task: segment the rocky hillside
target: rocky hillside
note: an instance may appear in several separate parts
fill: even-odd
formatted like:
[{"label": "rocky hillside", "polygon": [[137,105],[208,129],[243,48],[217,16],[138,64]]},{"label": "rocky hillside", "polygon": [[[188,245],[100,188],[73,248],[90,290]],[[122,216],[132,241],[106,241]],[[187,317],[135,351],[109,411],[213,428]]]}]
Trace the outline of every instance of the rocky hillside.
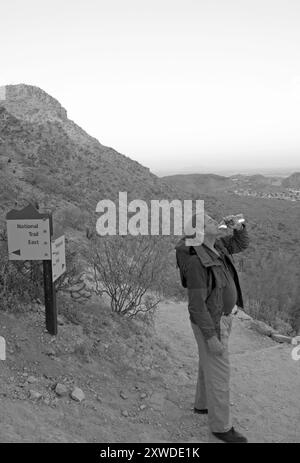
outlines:
[{"label": "rocky hillside", "polygon": [[5,86],[0,93],[0,206],[3,212],[16,201],[21,203],[23,199],[36,198],[46,208],[60,207],[64,204],[74,204],[85,210],[94,211],[98,201],[105,198],[115,199],[119,191],[127,191],[129,197],[140,198],[158,197],[163,198],[175,196],[172,189],[142,165],[126,156],[119,153],[112,148],[104,146],[97,140],[89,135],[76,124],[67,118],[67,112],[59,102],[39,88],[22,84]]},{"label": "rocky hillside", "polygon": [[300,189],[300,172],[296,172],[284,179],[282,183],[283,185],[284,186],[288,188]]}]

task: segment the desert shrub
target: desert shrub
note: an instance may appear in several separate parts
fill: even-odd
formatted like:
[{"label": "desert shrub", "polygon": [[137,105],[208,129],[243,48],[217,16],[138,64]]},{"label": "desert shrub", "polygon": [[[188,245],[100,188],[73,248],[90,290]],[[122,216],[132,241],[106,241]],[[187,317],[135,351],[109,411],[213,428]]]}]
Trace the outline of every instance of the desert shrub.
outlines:
[{"label": "desert shrub", "polygon": [[161,237],[145,236],[96,236],[90,241],[90,245],[88,258],[94,273],[95,292],[100,296],[104,294],[109,295],[112,311],[133,318],[139,314],[147,314],[146,317],[153,318],[156,308],[162,298],[162,282],[167,263],[166,256],[168,251],[165,245],[165,241]]},{"label": "desert shrub", "polygon": [[[26,304],[29,304],[37,299],[44,301],[44,288],[43,265],[42,261],[8,261],[6,229],[0,232],[0,310],[15,311],[21,311]],[[66,249],[66,271],[55,283],[55,289],[57,293],[61,293],[68,294],[74,303],[75,299],[78,303],[91,297],[91,291],[87,288],[83,278],[83,263],[80,257],[80,251],[78,245],[71,242],[67,242]]]},{"label": "desert shrub", "polygon": [[82,252],[82,248],[76,243],[71,241],[67,241],[66,250],[66,270],[61,276],[55,283],[56,292],[61,293],[68,294],[72,300],[77,302],[84,301],[90,298],[92,294],[91,290],[88,287],[84,279],[84,273],[85,261],[81,258]]},{"label": "desert shrub", "polygon": [[294,302],[290,305],[289,310],[289,317],[291,325],[295,333],[296,334],[300,334],[300,295],[298,295]]},{"label": "desert shrub", "polygon": [[299,295],[300,279],[297,256],[282,251],[278,249],[271,252],[260,253],[256,252],[252,258],[243,260],[243,271],[241,274],[242,284],[245,296],[247,312],[255,318],[264,321],[277,329],[279,320],[294,326],[296,322],[298,309],[299,305]]},{"label": "desert shrub", "polygon": [[2,240],[0,243],[0,310],[13,311],[22,311],[26,305],[38,298],[41,299],[43,296],[43,276],[41,263],[37,261],[9,261],[8,259],[6,242]]}]

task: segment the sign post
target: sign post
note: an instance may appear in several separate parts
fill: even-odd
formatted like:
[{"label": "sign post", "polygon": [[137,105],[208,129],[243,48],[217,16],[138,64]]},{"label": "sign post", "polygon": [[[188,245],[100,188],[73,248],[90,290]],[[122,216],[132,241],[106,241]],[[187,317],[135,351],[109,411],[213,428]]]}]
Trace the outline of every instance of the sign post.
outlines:
[{"label": "sign post", "polygon": [[[8,250],[9,260],[43,260],[43,266],[44,288],[46,323],[46,327],[49,333],[53,335],[57,335],[57,318],[56,295],[54,281],[66,270],[65,261],[65,242],[63,236],[52,242],[54,249],[52,249],[51,242],[51,238],[53,235],[53,228],[52,215],[48,213],[40,213],[31,204],[19,211],[12,210],[6,214],[7,224]],[[53,264],[53,255],[56,261]]]},{"label": "sign post", "polygon": [[51,242],[52,258],[52,266],[53,282],[57,280],[65,271],[66,270],[65,251],[65,236],[63,235]]}]

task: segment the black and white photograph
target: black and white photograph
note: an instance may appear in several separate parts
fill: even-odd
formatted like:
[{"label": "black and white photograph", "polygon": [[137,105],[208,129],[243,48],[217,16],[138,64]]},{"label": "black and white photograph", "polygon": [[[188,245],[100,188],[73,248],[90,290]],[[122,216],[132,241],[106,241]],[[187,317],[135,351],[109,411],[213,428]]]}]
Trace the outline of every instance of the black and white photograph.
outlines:
[{"label": "black and white photograph", "polygon": [[0,7],[1,68],[0,77],[0,444],[30,444],[32,458],[38,445],[49,444],[83,444],[95,453],[86,462],[177,459],[204,460],[218,444],[300,444],[300,1],[294,0],[36,0],[2,0]]}]

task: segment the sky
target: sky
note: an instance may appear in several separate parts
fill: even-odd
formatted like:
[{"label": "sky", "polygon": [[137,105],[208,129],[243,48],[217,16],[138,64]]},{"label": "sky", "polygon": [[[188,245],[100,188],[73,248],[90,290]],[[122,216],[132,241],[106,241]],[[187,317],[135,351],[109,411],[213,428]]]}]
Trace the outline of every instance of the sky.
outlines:
[{"label": "sky", "polygon": [[50,0],[11,0],[0,4],[0,36],[1,42],[0,85],[24,83],[38,86],[57,99],[67,109],[69,117],[103,144],[111,147],[148,167],[157,175],[193,172],[227,172],[290,170],[300,169],[300,0]]}]

